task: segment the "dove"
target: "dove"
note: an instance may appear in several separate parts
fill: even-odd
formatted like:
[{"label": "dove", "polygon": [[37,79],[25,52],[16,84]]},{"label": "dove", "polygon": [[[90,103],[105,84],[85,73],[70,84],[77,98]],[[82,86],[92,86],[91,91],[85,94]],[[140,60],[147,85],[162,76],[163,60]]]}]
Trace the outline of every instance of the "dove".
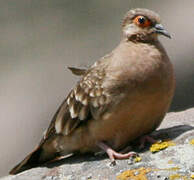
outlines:
[{"label": "dove", "polygon": [[119,150],[126,146],[130,142],[140,137],[146,136],[157,128],[162,121],[170,106],[174,94],[175,86],[175,80],[173,67],[166,52],[158,38],[160,34],[170,38],[170,34],[165,30],[161,23],[159,15],[151,10],[138,8],[127,12],[122,23],[122,35],[121,40],[117,47],[108,54],[101,58],[87,69],[82,69],[69,67],[73,74],[80,76],[80,80],[69,93],[58,109],[38,146],[22,161],[11,170],[9,174],[15,174],[31,168],[36,167],[53,160],[77,152],[81,153],[105,151],[112,162],[116,159],[124,159],[134,155],[134,152],[120,153]]}]

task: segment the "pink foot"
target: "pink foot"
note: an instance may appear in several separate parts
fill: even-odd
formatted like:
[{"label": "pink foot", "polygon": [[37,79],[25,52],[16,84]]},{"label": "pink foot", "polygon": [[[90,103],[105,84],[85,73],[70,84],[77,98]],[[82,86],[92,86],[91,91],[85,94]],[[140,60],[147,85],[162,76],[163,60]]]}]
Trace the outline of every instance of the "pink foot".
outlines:
[{"label": "pink foot", "polygon": [[145,145],[147,142],[153,144],[157,142],[157,140],[156,140],[152,137],[148,135],[145,135],[140,138],[140,142],[139,149],[143,149],[145,146]]},{"label": "pink foot", "polygon": [[115,164],[115,159],[127,159],[132,156],[134,156],[138,155],[134,152],[129,152],[124,154],[120,153],[119,153],[115,151],[104,143],[100,142],[99,144],[98,142],[98,146],[108,154],[109,158],[109,159],[112,161],[110,162]]}]

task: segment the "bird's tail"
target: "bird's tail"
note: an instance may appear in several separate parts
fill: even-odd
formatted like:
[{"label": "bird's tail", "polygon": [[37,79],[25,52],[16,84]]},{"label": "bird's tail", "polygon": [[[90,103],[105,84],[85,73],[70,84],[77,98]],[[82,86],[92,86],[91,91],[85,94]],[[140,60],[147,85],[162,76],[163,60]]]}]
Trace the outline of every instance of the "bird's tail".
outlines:
[{"label": "bird's tail", "polygon": [[40,164],[39,160],[41,152],[41,150],[40,146],[38,147],[32,152],[22,161],[13,168],[9,173],[12,174],[17,174],[21,172],[31,168],[34,167],[38,166],[39,162]]},{"label": "bird's tail", "polygon": [[17,174],[21,172],[32,168],[35,167],[39,166],[39,165],[49,161],[50,160],[54,159],[57,156],[55,155],[57,154],[53,153],[46,157],[48,158],[42,158],[43,153],[44,154],[42,146],[38,146],[34,151],[30,153],[27,157],[13,168],[9,173],[10,174]]}]

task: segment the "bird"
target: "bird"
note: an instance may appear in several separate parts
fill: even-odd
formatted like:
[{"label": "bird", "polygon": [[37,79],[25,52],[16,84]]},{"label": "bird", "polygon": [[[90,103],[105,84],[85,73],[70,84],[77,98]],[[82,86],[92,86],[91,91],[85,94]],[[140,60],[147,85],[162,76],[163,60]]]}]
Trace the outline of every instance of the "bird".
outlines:
[{"label": "bird", "polygon": [[103,151],[107,154],[111,161],[128,158],[134,154],[134,152],[120,153],[119,150],[123,148],[129,143],[141,137],[147,136],[159,126],[169,109],[175,90],[175,78],[173,66],[165,50],[159,40],[159,34],[171,38],[170,34],[166,31],[161,22],[160,16],[154,11],[142,8],[136,8],[128,11],[124,17],[121,27],[122,30],[120,43],[108,54],[101,58],[88,68],[84,69],[69,67],[73,74],[80,76],[80,79],[59,107],[52,120],[42,139],[36,148],[22,161],[11,170],[9,174],[16,174],[31,168],[36,167],[53,160],[74,153],[82,153]]}]

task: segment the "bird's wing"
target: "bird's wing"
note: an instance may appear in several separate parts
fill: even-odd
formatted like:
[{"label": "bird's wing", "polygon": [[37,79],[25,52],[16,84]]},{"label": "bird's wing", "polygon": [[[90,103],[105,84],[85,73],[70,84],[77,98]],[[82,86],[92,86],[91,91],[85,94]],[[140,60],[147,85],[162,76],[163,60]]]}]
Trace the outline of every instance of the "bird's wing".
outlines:
[{"label": "bird's wing", "polygon": [[85,75],[87,71],[87,69],[84,69],[72,67],[68,67],[68,68],[74,75],[81,76]]},{"label": "bird's wing", "polygon": [[100,63],[104,65],[99,65],[99,60],[98,65],[92,66],[86,73],[78,83],[75,88],[71,90],[71,91],[67,97],[61,105],[55,115],[51,123],[44,136],[43,140],[47,139],[54,134],[59,134],[61,133],[67,135],[69,134],[78,127],[89,121],[93,119],[97,119],[105,110],[110,102],[111,101],[109,93],[103,88],[104,78],[106,76],[105,71],[105,67],[104,63]]}]

